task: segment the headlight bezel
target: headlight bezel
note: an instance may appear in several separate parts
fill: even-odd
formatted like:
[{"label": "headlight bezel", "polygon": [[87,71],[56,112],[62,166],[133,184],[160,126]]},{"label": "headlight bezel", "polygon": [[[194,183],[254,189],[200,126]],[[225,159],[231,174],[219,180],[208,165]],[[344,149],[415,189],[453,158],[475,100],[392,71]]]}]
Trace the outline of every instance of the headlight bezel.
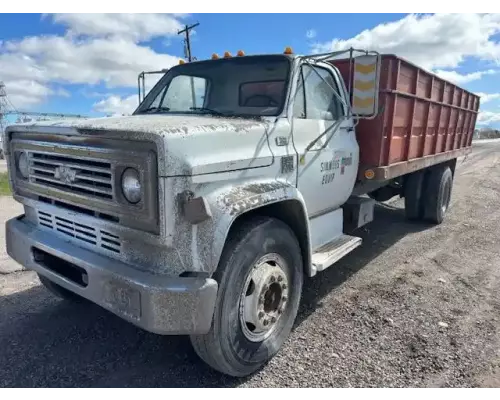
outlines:
[{"label": "headlight bezel", "polygon": [[130,204],[137,205],[142,201],[143,197],[143,185],[141,181],[141,176],[139,172],[136,168],[128,167],[123,170],[120,180],[121,190],[123,196]]},{"label": "headlight bezel", "polygon": [[[15,156],[15,160],[16,174],[18,177],[25,181],[29,179],[29,161],[27,152],[23,151],[19,152],[16,152]],[[23,159],[25,161],[23,162],[24,166],[21,166],[21,163]],[[23,168],[27,168],[26,169],[23,174]]]}]

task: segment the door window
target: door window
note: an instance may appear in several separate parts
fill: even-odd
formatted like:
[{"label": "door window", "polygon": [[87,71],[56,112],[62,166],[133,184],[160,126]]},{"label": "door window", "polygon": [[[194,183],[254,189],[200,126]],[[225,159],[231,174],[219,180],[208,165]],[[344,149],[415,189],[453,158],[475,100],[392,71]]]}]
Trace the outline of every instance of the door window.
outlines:
[{"label": "door window", "polygon": [[319,67],[314,67],[307,65],[303,65],[301,69],[301,75],[299,79],[298,86],[294,103],[294,117],[299,118],[329,120],[339,120],[344,114],[343,106],[337,96],[341,93],[331,73],[326,69]]}]

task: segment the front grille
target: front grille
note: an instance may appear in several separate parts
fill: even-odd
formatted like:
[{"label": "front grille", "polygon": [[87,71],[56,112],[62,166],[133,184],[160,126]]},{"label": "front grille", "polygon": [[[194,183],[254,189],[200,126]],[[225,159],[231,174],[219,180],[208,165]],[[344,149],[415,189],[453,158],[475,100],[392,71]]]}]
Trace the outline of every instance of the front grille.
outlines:
[{"label": "front grille", "polygon": [[121,253],[121,241],[119,236],[110,233],[101,229],[77,222],[43,211],[38,210],[38,221],[40,226],[54,230],[79,241],[87,243],[115,253]]},{"label": "front grille", "polygon": [[[78,215],[78,221],[90,220],[87,216],[113,223],[128,228],[156,234],[160,234],[159,213],[158,161],[156,145],[152,142],[105,138],[99,136],[75,135],[66,136],[48,133],[31,133],[17,132],[12,137],[9,145],[12,155],[11,166],[13,173],[15,193],[21,197],[39,201],[54,206],[40,209],[65,208],[61,212],[61,216],[74,214]],[[120,189],[120,175],[128,168],[133,168],[140,172],[142,183],[142,200],[136,204],[129,203]],[[22,153],[27,155],[28,178],[24,178],[16,166]],[[114,228],[109,224],[98,224],[111,232],[115,232]]]},{"label": "front grille", "polygon": [[29,152],[30,174],[29,178],[30,182],[35,183],[73,193],[108,200],[113,200],[113,182],[110,163],[86,158],[57,155],[38,152]]}]

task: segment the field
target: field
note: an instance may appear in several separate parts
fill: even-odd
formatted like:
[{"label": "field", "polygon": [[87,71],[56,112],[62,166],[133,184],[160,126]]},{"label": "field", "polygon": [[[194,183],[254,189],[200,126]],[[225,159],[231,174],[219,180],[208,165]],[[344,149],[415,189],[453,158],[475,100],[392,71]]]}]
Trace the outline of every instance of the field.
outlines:
[{"label": "field", "polygon": [[11,193],[11,191],[9,185],[7,172],[0,172],[0,196],[4,196],[12,194]]}]

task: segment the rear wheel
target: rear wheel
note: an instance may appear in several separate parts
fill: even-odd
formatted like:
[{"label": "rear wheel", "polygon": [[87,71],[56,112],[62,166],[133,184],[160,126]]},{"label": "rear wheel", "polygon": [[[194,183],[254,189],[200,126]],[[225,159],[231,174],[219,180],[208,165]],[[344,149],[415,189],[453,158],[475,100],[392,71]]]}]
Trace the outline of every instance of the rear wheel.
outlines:
[{"label": "rear wheel", "polygon": [[453,175],[451,169],[447,166],[440,166],[432,169],[429,173],[425,183],[424,219],[435,224],[441,224],[448,209],[450,204],[453,180]]},{"label": "rear wheel", "polygon": [[61,299],[77,303],[84,301],[84,298],[70,291],[51,281],[42,275],[38,274],[38,278],[45,288],[49,290],[52,294]]},{"label": "rear wheel", "polygon": [[227,375],[239,377],[247,376],[259,369],[278,352],[290,333],[298,310],[303,280],[303,267],[300,246],[292,230],[284,223],[276,219],[261,217],[241,225],[234,229],[235,235],[226,245],[218,268],[214,277],[220,283],[211,330],[206,335],[191,335],[191,342],[199,357],[213,368]]},{"label": "rear wheel", "polygon": [[405,214],[407,219],[413,221],[417,221],[422,219],[424,214],[423,198],[424,180],[425,175],[424,171],[419,171],[411,174],[406,178],[404,186]]}]

